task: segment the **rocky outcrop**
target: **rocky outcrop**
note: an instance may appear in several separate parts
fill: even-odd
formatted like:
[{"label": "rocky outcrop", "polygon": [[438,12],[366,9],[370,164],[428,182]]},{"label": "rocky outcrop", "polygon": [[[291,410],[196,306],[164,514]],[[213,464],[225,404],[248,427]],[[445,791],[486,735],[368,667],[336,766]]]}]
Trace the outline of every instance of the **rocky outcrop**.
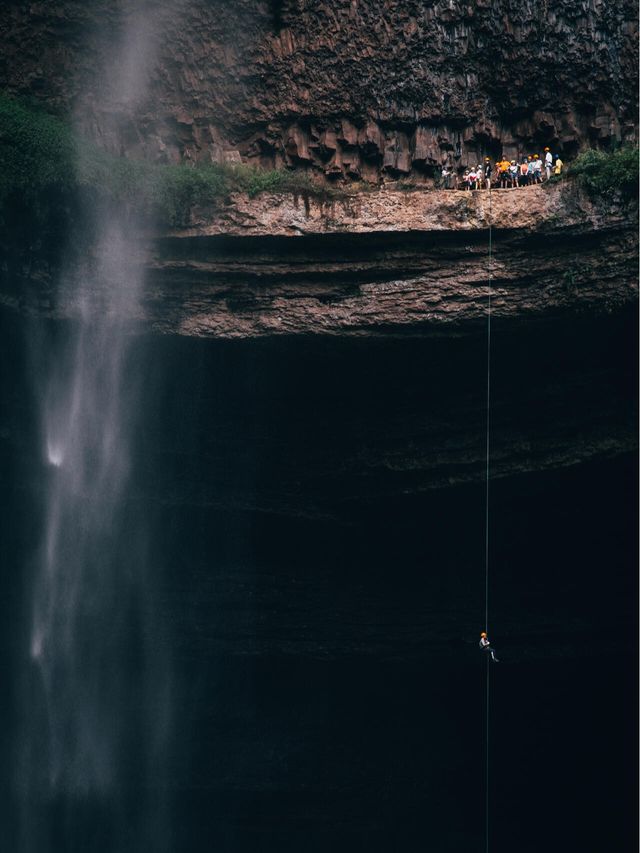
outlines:
[{"label": "rocky outcrop", "polygon": [[[135,4],[42,0],[32,4],[10,3],[0,26],[3,48],[0,84],[11,92],[39,97],[66,110],[75,108],[86,132],[125,154],[169,161],[248,162],[270,167],[307,170],[319,179],[374,180],[411,174],[414,180],[427,179],[445,160],[461,167],[487,154],[511,157],[548,144],[569,159],[579,148],[635,138],[637,126],[637,18],[635,3],[587,0],[470,2],[441,0],[426,5],[418,0],[344,0],[314,4],[301,0],[240,0],[233,4],[203,0],[154,0],[145,4],[143,28],[148,37],[137,59],[151,77],[150,96],[143,109],[131,115],[114,70],[109,103],[98,102],[95,68],[108,68],[113,32],[139,11]],[[110,136],[114,113],[121,116],[122,132],[118,142]]]},{"label": "rocky outcrop", "polygon": [[[493,317],[520,323],[588,314],[601,315],[637,300],[637,207],[633,204],[595,202],[571,183],[490,192],[381,190],[365,193],[322,196],[265,193],[253,199],[239,193],[217,207],[193,211],[190,225],[139,239],[140,254],[147,266],[147,284],[141,319],[157,332],[199,337],[238,338],[290,335],[388,336],[462,334],[473,332],[485,321],[490,275]],[[37,258],[31,268],[5,275],[1,302],[16,309],[70,317],[78,309],[64,294],[54,295],[56,270],[38,266]],[[489,225],[493,245],[489,256]]]},{"label": "rocky outcrop", "polygon": [[[490,273],[494,316],[519,322],[583,312],[602,313],[635,301],[637,294],[635,216],[630,208],[595,205],[573,187],[541,187],[518,190],[465,192],[382,191],[329,200],[288,196],[235,197],[232,203],[214,213],[203,214],[189,227],[171,232],[157,242],[149,272],[148,318],[157,330],[197,336],[234,337],[292,334],[387,336],[391,334],[460,334],[485,320]],[[491,259],[488,242],[490,221],[493,241]]]}]

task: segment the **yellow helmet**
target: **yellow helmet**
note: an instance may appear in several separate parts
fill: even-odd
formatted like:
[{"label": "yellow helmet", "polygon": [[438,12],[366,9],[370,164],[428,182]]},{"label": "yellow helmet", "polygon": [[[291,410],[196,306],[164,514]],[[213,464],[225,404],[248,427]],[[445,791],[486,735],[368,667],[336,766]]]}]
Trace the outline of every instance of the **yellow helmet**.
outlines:
[{"label": "yellow helmet", "polygon": [[486,638],[487,636],[486,632],[481,632],[480,636],[483,638]]}]

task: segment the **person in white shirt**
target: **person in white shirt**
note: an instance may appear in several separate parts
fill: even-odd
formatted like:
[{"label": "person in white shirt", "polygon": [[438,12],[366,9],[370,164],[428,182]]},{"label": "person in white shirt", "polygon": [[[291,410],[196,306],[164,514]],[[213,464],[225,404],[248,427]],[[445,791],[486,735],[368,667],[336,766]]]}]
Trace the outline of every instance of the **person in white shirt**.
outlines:
[{"label": "person in white shirt", "polygon": [[548,146],[543,150],[545,150],[545,159],[544,163],[546,174],[547,180],[551,178],[553,162],[553,157]]},{"label": "person in white shirt", "polygon": [[542,172],[543,164],[541,158],[536,153],[534,161],[534,177],[535,183],[542,183]]}]

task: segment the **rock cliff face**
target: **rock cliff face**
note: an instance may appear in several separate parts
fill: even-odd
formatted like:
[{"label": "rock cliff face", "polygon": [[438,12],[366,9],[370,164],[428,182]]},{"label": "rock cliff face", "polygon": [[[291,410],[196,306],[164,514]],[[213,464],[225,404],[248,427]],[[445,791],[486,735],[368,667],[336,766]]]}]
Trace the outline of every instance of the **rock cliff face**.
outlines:
[{"label": "rock cliff face", "polygon": [[[237,451],[238,413],[213,410],[214,427],[192,483],[171,501],[228,502],[230,506],[313,516],[347,512],[358,504],[481,480],[484,476],[484,443],[487,296],[491,284],[496,386],[494,390],[493,473],[496,477],[568,466],[632,451],[637,443],[632,386],[633,321],[637,303],[637,229],[635,204],[593,202],[572,183],[505,191],[453,192],[383,190],[330,199],[265,194],[253,199],[238,194],[217,209],[194,211],[189,226],[139,240],[147,262],[145,294],[138,319],[145,329],[166,339],[202,339],[202,346],[213,346],[211,374],[219,384],[221,371],[243,385],[243,351],[253,362],[263,343],[271,366],[260,410],[280,412],[282,418],[249,414],[248,446],[255,440],[274,465],[270,488],[256,492],[253,483],[221,486],[219,472],[209,478],[226,496],[215,498],[200,472],[221,457],[230,470],[243,468],[244,451]],[[68,320],[80,307],[54,293],[57,272],[36,267],[25,274],[6,277],[1,302],[12,311]],[[335,447],[336,435],[317,422],[312,408],[298,413],[300,395],[316,395],[320,408],[353,395],[358,404],[345,409],[345,424],[360,437],[353,447]],[[365,377],[368,370],[383,379],[379,398]],[[307,365],[289,391],[294,360]],[[165,450],[183,461],[182,438]],[[225,341],[238,346],[226,356],[215,355]],[[166,496],[174,487],[169,483],[156,489]],[[489,257],[489,222],[492,226],[492,251]],[[189,397],[184,408],[201,405]]]},{"label": "rock cliff face", "polygon": [[[236,197],[231,204],[216,212],[202,212],[192,226],[172,232],[158,242],[150,271],[149,318],[157,330],[192,335],[231,337],[292,334],[319,334],[368,336],[462,334],[484,322],[490,272],[494,316],[517,321],[565,317],[583,312],[600,313],[634,302],[637,296],[635,215],[627,206],[597,206],[571,186],[486,192],[415,192],[383,191],[328,201],[290,196]],[[493,225],[491,259],[489,255],[489,222]]]},{"label": "rock cliff face", "polygon": [[[239,338],[291,335],[318,335],[375,337],[463,335],[476,332],[484,324],[490,275],[493,316],[515,323],[565,321],[585,313],[597,317],[637,302],[637,206],[632,203],[593,201],[573,183],[488,192],[378,190],[334,197],[266,193],[252,199],[239,192],[215,208],[194,210],[189,225],[158,234],[137,237],[145,260],[147,285],[140,319],[157,332],[200,337]],[[57,271],[36,255],[3,273],[0,298],[6,306],[62,318],[72,317],[78,308],[62,294],[55,295]],[[492,251],[489,257],[489,223],[492,227]]]},{"label": "rock cliff face", "polygon": [[[637,48],[637,15],[633,0],[502,0],[470,2],[459,0],[338,0],[330,3],[302,0],[240,0],[232,4],[207,0],[150,0],[146,4],[148,26],[156,27],[156,49],[147,70],[152,79],[151,95],[143,111],[127,116],[115,74],[111,104],[98,108],[92,93],[93,68],[108,67],[110,37],[141,4],[67,1],[63,2],[9,3],[0,26],[3,48],[0,84],[13,92],[37,96],[65,108],[79,107],[88,133],[133,156],[149,156],[167,161],[240,161],[307,170],[318,178],[371,180],[410,174],[417,180],[427,177],[446,159],[458,166],[476,162],[483,154],[514,156],[548,144],[568,158],[583,147],[634,138],[637,120],[635,75]],[[121,140],[109,139],[105,114],[122,111],[125,131]]]},{"label": "rock cliff face", "polygon": [[[282,381],[286,404],[264,398],[265,411],[275,410],[255,435],[266,436],[276,487],[264,504],[294,514],[350,513],[350,507],[483,479],[486,363],[487,301],[491,274],[494,390],[492,473],[496,478],[618,456],[636,448],[634,404],[628,391],[632,373],[633,319],[637,303],[637,225],[634,205],[593,203],[573,185],[486,192],[379,191],[330,201],[290,196],[237,197],[222,210],[195,212],[193,224],[157,239],[148,274],[145,321],[162,334],[239,342],[266,339],[274,374],[265,381],[268,389]],[[335,453],[337,436],[313,411],[298,413],[296,400],[316,394],[321,407],[337,398],[350,428],[360,437],[353,448]],[[284,426],[287,411],[296,411],[292,425]],[[492,225],[492,251],[489,257],[489,221]],[[291,364],[301,358],[306,370]],[[309,505],[300,496],[314,494]]]}]

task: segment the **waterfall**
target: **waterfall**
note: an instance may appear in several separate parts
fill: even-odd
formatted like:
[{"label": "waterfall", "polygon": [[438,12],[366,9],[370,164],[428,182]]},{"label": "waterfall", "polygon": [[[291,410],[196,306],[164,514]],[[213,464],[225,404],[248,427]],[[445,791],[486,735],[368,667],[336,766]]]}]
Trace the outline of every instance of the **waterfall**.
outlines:
[{"label": "waterfall", "polygon": [[[58,311],[70,319],[45,348],[38,397],[42,427],[42,454],[46,471],[41,533],[30,596],[31,618],[19,773],[22,847],[29,853],[68,850],[166,850],[167,831],[162,800],[170,710],[168,664],[162,651],[154,607],[152,567],[148,565],[147,547],[151,532],[135,500],[135,437],[144,403],[140,337],[136,335],[144,280],[144,251],[134,235],[141,229],[134,213],[112,203],[97,202],[84,212],[89,227],[71,237],[68,263],[59,283]],[[103,109],[102,140],[117,146],[123,118],[143,105],[152,71],[159,27],[152,6],[122,15],[123,26],[92,95]],[[87,247],[78,262],[77,244]],[[77,115],[77,126],[85,125],[85,115]]]}]

